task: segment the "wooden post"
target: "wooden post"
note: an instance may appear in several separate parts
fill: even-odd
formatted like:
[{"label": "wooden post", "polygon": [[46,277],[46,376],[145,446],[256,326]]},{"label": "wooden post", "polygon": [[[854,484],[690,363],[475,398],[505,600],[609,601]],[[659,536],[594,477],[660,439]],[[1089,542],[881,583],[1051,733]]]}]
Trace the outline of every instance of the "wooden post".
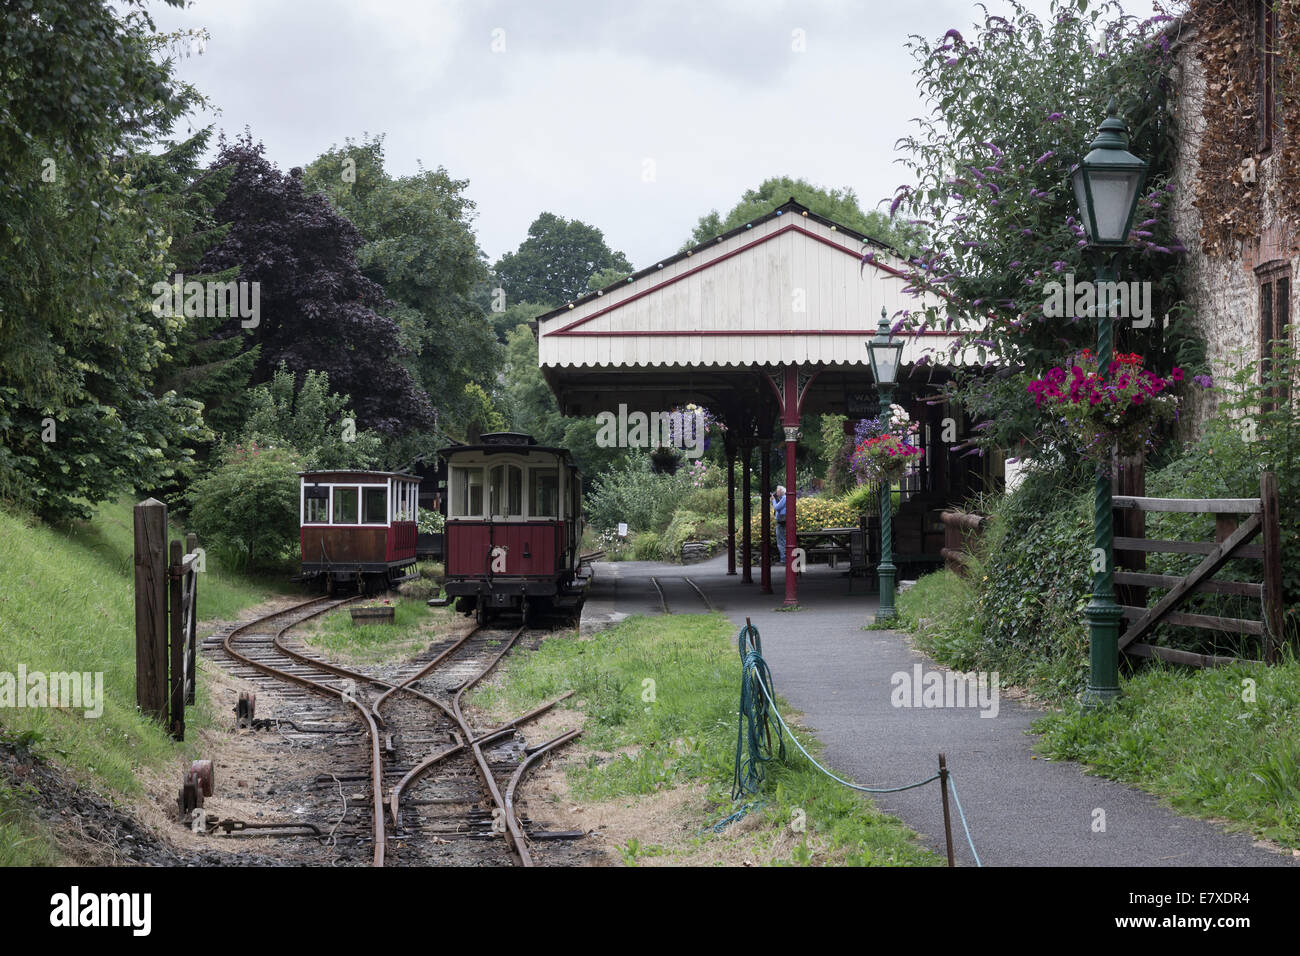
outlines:
[{"label": "wooden post", "polygon": [[1260,494],[1262,511],[1263,559],[1263,609],[1266,628],[1264,655],[1266,663],[1276,663],[1277,649],[1283,635],[1282,550],[1281,544],[1277,478],[1273,472],[1265,472],[1260,479]]},{"label": "wooden post", "polygon": [[[771,540],[772,536],[771,521],[771,488],[770,471],[771,449],[770,439],[760,441],[759,447],[761,456],[760,479],[761,517],[760,572],[761,594],[772,594],[771,577]],[[771,428],[770,423],[765,423],[765,430],[760,434],[770,434]]]},{"label": "wooden post", "polygon": [[169,710],[170,714],[169,731],[175,740],[184,740],[185,682],[184,678],[185,634],[183,615],[183,549],[180,541],[175,540],[170,543],[170,560],[168,568],[169,603]]},{"label": "wooden post", "polygon": [[728,497],[727,502],[728,528],[728,546],[727,575],[736,575],[735,492],[735,469],[736,453],[734,444],[728,443],[726,448]]},{"label": "wooden post", "polygon": [[[193,595],[188,604],[187,637],[187,667],[185,672],[187,676],[186,702],[189,706],[195,704],[197,677],[197,600],[198,579],[196,567],[192,584]],[[198,550],[198,536],[192,532],[187,534],[185,548],[187,554],[195,554]]]},{"label": "wooden post", "polygon": [[751,519],[752,515],[751,488],[751,477],[752,445],[742,441],[740,445],[742,472],[743,521],[742,534],[743,563],[741,573],[743,583],[752,583]]},{"label": "wooden post", "polygon": [[944,753],[939,753],[939,772],[942,795],[942,803],[948,866],[953,868],[955,865],[948,792],[948,770],[946,764],[946,757]]},{"label": "wooden post", "polygon": [[[1139,452],[1136,456],[1117,457],[1116,494],[1145,497],[1145,467],[1143,454]],[[1143,539],[1146,535],[1145,512],[1139,509],[1118,509],[1115,515],[1115,535]],[[1118,585],[1119,604],[1145,608],[1148,598],[1148,588],[1138,585]],[[1121,551],[1116,553],[1115,563],[1119,569],[1135,572],[1145,572],[1147,565],[1146,552]]]},{"label": "wooden post", "polygon": [[167,578],[166,555],[167,505],[151,498],[136,505],[133,512],[137,703],[145,716],[166,723],[168,715],[167,672]]}]

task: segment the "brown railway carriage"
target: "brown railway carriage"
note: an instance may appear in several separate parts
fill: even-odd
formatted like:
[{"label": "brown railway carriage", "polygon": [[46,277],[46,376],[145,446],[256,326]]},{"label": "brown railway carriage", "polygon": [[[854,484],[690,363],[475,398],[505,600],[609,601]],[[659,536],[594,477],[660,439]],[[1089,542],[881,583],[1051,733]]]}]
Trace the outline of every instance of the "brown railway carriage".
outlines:
[{"label": "brown railway carriage", "polygon": [[362,590],[389,587],[415,575],[419,479],[402,473],[334,470],[300,472],[300,513],[301,575],[304,580],[322,579],[331,591],[352,585]]},{"label": "brown railway carriage", "polygon": [[453,446],[440,452],[448,466],[448,497],[445,530],[446,594],[457,599],[460,610],[474,610],[482,622],[495,610],[512,610],[526,617],[538,605],[574,611],[581,607],[589,579],[581,575],[579,548],[582,528],[582,478],[566,449],[538,446],[532,437],[516,433],[495,433],[482,436],[478,445]]}]

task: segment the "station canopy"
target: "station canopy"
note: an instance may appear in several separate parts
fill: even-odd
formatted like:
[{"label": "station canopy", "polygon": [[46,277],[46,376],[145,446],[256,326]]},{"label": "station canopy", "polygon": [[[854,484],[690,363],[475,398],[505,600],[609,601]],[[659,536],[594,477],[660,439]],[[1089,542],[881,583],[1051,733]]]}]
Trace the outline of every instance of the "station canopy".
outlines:
[{"label": "station canopy", "polygon": [[[868,343],[877,332],[882,307],[891,324],[938,301],[909,293],[898,252],[842,225],[815,214],[792,199],[761,218],[659,262],[621,281],[538,317],[535,324],[541,368],[565,415],[592,415],[626,405],[630,410],[659,411],[694,402],[719,410],[746,393],[765,403],[769,396],[760,376],[767,375],[780,393],[782,370],[798,369],[800,413],[874,414],[874,408],[860,408],[864,389],[872,389]],[[951,357],[956,335],[941,328],[899,334],[905,341],[899,380],[925,355],[932,365],[975,358],[967,349]]]}]

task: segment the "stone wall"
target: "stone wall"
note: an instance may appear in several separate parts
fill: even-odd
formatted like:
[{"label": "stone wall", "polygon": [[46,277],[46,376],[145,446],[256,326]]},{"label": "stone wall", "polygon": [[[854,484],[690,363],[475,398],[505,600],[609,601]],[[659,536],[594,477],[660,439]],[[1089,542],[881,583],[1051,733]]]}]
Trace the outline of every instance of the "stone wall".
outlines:
[{"label": "stone wall", "polygon": [[[1292,263],[1292,317],[1296,319],[1294,278],[1300,277],[1300,250],[1296,245],[1296,231],[1278,217],[1274,202],[1268,197],[1279,174],[1279,148],[1257,163],[1257,183],[1240,187],[1265,191],[1264,212],[1256,234],[1224,256],[1210,257],[1201,250],[1201,212],[1193,205],[1201,142],[1206,120],[1206,80],[1200,59],[1198,38],[1193,34],[1180,45],[1174,78],[1180,154],[1174,177],[1173,214],[1175,233],[1187,249],[1186,286],[1198,330],[1205,338],[1216,383],[1260,355],[1260,318],[1259,285],[1254,271],[1258,266],[1282,260]],[[1181,437],[1190,438],[1216,410],[1218,389],[1207,392],[1194,388]],[[1254,43],[1252,24],[1244,23],[1242,41]],[[1254,144],[1242,143],[1242,159],[1253,155]],[[1237,107],[1224,103],[1210,103],[1210,111]]]}]

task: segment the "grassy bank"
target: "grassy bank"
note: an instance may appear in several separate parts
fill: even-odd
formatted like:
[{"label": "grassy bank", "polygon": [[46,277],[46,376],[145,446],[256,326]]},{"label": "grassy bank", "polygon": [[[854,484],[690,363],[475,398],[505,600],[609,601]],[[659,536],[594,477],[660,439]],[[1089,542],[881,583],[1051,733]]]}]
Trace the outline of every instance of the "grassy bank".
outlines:
[{"label": "grassy bank", "polygon": [[[703,787],[707,792],[705,816],[689,821],[690,838],[677,847],[647,845],[633,840],[621,848],[626,861],[657,856],[688,865],[713,842],[743,839],[753,857],[760,862],[868,865],[938,865],[939,859],[917,844],[902,823],[879,812],[864,799],[824,777],[790,747],[787,762],[770,764],[762,806],[753,811],[742,836],[726,830],[716,836],[707,829],[733,812],[730,790],[734,766],[740,666],[730,623],[720,615],[678,615],[660,618],[631,618],[585,641],[561,633],[546,639],[535,652],[517,654],[506,664],[501,680],[476,692],[472,703],[502,717],[523,711],[572,689],[576,695],[568,702],[584,714],[581,743],[589,756],[568,774],[573,796],[590,801],[636,800],[679,787]],[[807,822],[790,851],[790,827],[795,819]],[[807,746],[813,739],[807,732],[801,736]]]},{"label": "grassy bank", "polygon": [[1232,827],[1292,848],[1300,848],[1300,662],[1292,659],[1273,667],[1243,664],[1201,671],[1156,663],[1121,682],[1124,695],[1114,707],[1091,713],[1073,704],[1036,722],[1035,730],[1043,734],[1040,750],[1049,756],[1083,762],[1101,774],[1165,797],[1175,809],[1188,814],[1229,821]]},{"label": "grassy bank", "polygon": [[[87,718],[83,709],[0,708],[0,725],[12,735],[28,740],[34,753],[54,757],[71,771],[121,794],[138,794],[137,767],[159,767],[185,748],[169,740],[160,725],[140,717],[135,701],[134,597],[131,501],[103,505],[92,520],[67,529],[56,529],[0,511],[0,672],[82,672],[103,673],[103,715]],[[233,618],[243,609],[266,598],[272,583],[226,574],[210,557],[198,588],[201,620]],[[186,719],[200,727],[207,720],[206,701],[200,684],[198,705]],[[21,820],[14,795],[10,793],[6,812],[0,800],[0,819]],[[6,844],[17,837],[12,833],[0,835]]]},{"label": "grassy bank", "polygon": [[[977,609],[980,593],[975,584],[944,570],[924,577],[899,599],[901,623],[913,633],[917,647],[954,670],[995,669],[1028,677],[1032,688],[1058,708],[1033,726],[1042,736],[1037,749],[1055,759],[1075,760],[1100,774],[1163,796],[1179,812],[1218,820],[1289,847],[1300,847],[1300,663],[1291,658],[1276,667],[1248,664],[1200,671],[1151,661],[1121,680],[1123,696],[1116,706],[1100,712],[1085,712],[1078,704],[1073,683],[1063,679],[1077,664],[1019,652],[1014,646],[996,647],[981,631]],[[1086,643],[1076,650],[1086,664]]]}]

